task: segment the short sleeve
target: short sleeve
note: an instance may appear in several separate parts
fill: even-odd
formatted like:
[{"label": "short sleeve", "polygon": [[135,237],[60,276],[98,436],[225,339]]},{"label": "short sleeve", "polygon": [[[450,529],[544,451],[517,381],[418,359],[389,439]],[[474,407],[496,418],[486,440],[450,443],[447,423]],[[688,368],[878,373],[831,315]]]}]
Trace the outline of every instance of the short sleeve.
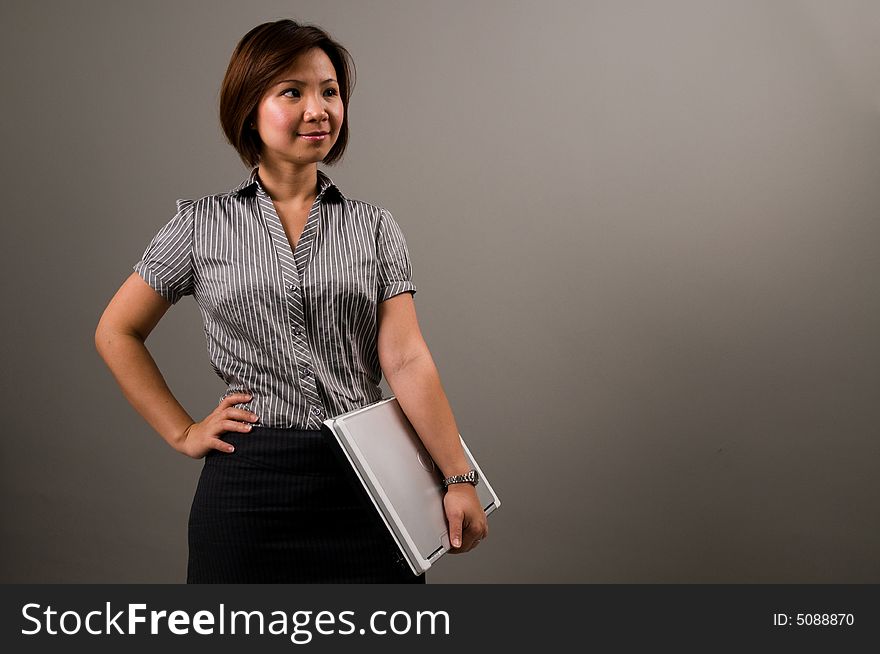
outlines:
[{"label": "short sleeve", "polygon": [[412,268],[408,251],[404,236],[398,224],[387,210],[382,209],[380,213],[377,236],[378,284],[378,303],[404,292],[410,292],[414,295],[418,289],[412,280]]},{"label": "short sleeve", "polygon": [[180,298],[193,293],[193,267],[192,262],[194,219],[194,200],[177,200],[177,214],[155,236],[146,249],[141,260],[132,267],[153,289],[172,304],[176,304]]}]

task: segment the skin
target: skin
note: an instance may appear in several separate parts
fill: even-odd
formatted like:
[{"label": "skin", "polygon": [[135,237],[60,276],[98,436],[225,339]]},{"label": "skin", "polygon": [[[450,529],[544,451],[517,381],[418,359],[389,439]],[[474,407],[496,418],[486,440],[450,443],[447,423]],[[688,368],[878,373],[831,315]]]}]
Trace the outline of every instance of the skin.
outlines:
[{"label": "skin", "polygon": [[[262,144],[258,174],[279,215],[292,246],[295,246],[317,194],[317,165],[333,147],[345,117],[333,64],[324,52],[316,48],[298,57],[266,90],[254,112],[253,128],[258,131]],[[203,420],[194,420],[173,396],[144,342],[171,305],[136,273],[132,274],[122,285],[104,311],[95,333],[96,346],[130,403],[173,449],[198,460],[212,450],[229,453],[235,449],[219,437],[225,432],[249,432],[259,417],[233,405],[250,401],[249,394],[229,395]],[[377,345],[381,369],[401,407],[445,477],[465,473],[469,468],[458,436],[459,432],[435,365],[419,327],[412,295],[404,292],[379,304]],[[488,535],[487,519],[471,484],[454,484],[446,492],[444,502],[453,554],[469,551]],[[300,137],[301,133],[328,132],[326,139],[314,142]]]}]

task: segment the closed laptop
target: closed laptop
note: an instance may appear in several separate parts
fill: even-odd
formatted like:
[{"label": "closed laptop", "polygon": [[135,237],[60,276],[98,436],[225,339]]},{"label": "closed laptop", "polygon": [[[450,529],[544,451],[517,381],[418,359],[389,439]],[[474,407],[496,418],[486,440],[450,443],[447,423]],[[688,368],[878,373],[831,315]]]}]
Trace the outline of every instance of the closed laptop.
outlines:
[{"label": "closed laptop", "polygon": [[[442,475],[394,396],[324,421],[322,430],[349,464],[357,480],[380,515],[410,568],[416,576],[423,573],[451,548],[443,504]],[[462,446],[472,468],[476,469],[480,477],[476,490],[484,511],[489,515],[502,504],[462,439]]]}]

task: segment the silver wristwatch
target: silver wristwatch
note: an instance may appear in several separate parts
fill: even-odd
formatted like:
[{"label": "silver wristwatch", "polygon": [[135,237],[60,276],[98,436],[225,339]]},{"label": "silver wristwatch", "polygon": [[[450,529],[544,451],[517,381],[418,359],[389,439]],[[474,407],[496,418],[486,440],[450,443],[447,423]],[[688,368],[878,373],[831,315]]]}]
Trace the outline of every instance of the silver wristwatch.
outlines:
[{"label": "silver wristwatch", "polygon": [[447,488],[449,485],[461,483],[469,483],[476,487],[479,482],[479,473],[474,469],[472,469],[468,472],[461,475],[455,475],[447,478],[442,481],[443,488]]}]

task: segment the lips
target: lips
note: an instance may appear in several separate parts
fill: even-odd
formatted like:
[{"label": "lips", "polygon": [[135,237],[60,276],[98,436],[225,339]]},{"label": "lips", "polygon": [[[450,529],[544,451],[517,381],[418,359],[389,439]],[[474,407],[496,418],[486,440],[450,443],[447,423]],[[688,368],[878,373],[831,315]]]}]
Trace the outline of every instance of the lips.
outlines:
[{"label": "lips", "polygon": [[314,132],[309,134],[299,134],[298,138],[299,137],[308,142],[318,143],[322,143],[329,138],[329,132]]}]

